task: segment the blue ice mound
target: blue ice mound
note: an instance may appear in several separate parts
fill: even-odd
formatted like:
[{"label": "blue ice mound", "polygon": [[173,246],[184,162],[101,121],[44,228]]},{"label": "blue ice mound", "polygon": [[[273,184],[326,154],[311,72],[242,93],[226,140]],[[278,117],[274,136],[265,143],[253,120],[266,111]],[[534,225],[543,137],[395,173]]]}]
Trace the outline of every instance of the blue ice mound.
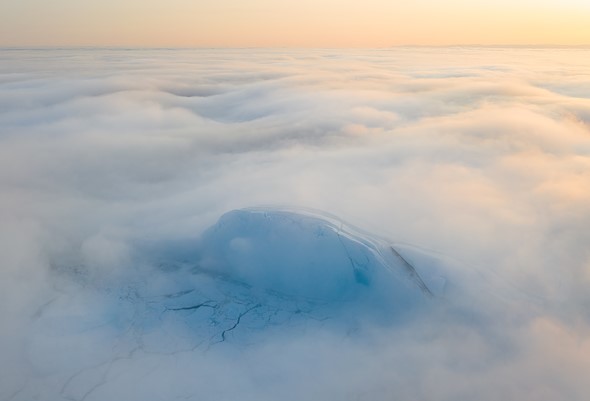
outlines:
[{"label": "blue ice mound", "polygon": [[368,295],[395,298],[405,302],[416,297],[423,298],[431,295],[430,291],[410,264],[386,241],[366,233],[327,214],[303,209],[251,208],[231,211],[223,215],[218,222],[206,231],[202,237],[200,266],[203,270],[223,275],[256,288],[291,296],[324,301],[346,300]]},{"label": "blue ice mound", "polygon": [[[240,347],[259,342],[270,336],[298,335],[318,329],[348,336],[379,326],[392,325],[423,316],[438,304],[439,296],[433,277],[435,260],[358,229],[328,214],[304,209],[252,208],[230,211],[204,232],[198,242],[191,241],[173,246],[167,243],[142,247],[145,262],[135,264],[126,275],[98,283],[79,268],[64,269],[65,277],[56,276],[56,285],[65,286],[61,295],[41,308],[36,321],[40,331],[55,333],[55,338],[73,338],[62,343],[70,351],[79,332],[94,333],[89,339],[113,336],[130,346],[121,354],[123,359],[135,352],[168,354],[210,349],[215,346]],[[83,343],[75,353],[91,360],[100,360],[102,353]],[[51,361],[40,358],[35,363],[49,370]],[[80,307],[93,312],[86,319],[78,316]],[[36,343],[40,355],[46,355],[46,342]],[[71,283],[62,280],[71,277]]]}]

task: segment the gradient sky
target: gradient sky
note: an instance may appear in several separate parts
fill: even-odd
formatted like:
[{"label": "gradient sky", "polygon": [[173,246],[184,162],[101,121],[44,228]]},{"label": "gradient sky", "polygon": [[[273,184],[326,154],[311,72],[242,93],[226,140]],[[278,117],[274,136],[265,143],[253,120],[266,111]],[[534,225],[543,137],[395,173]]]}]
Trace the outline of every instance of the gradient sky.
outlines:
[{"label": "gradient sky", "polygon": [[1,0],[0,5],[0,46],[72,45],[121,46],[208,46],[235,47],[249,46],[352,47],[375,47],[410,44],[423,45],[475,44],[548,44],[573,45],[590,44],[590,2],[586,0],[447,0],[416,0],[411,2],[394,0],[93,0]]}]

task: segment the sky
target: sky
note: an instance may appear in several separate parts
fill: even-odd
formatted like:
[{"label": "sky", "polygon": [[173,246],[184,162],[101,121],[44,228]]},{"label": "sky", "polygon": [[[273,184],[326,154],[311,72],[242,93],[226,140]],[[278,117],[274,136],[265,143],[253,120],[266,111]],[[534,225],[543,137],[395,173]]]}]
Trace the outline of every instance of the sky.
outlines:
[{"label": "sky", "polygon": [[38,0],[3,0],[0,4],[0,46],[10,47],[27,46],[128,46],[151,47],[386,47],[398,45],[590,45],[590,29],[587,22],[590,17],[590,3],[582,0],[523,0],[519,1],[457,0],[442,1],[434,0],[399,1],[379,0],[354,1],[350,0],[248,0],[172,0],[168,1],[150,0],[87,0],[83,1],[65,0],[46,1]]},{"label": "sky", "polygon": [[[0,399],[5,400],[273,400],[491,400],[586,401],[590,392],[590,230],[590,61],[586,49],[482,48],[406,48],[382,49],[132,49],[5,49],[0,51],[0,343]],[[296,298],[291,313],[261,315],[288,317],[280,324],[256,326],[253,317],[269,304],[255,299],[286,273],[298,285],[280,284],[307,294],[341,276],[338,270],[314,273],[323,255],[311,236],[299,260],[317,263],[300,270],[263,247],[269,238],[278,249],[297,254],[271,230],[256,230],[261,251],[252,255],[258,270],[239,273],[249,249],[248,230],[224,232],[217,220],[228,211],[266,205],[287,205],[323,211],[398,247],[428,282],[444,282],[433,297],[413,308],[414,292],[406,299],[399,281],[375,280],[365,288],[400,297],[391,302],[329,302],[304,309],[305,299]],[[185,311],[184,296],[208,295],[221,280],[227,285],[215,295],[223,302]],[[229,249],[240,263],[216,270],[214,260]],[[221,338],[210,333],[219,323],[232,331]],[[196,319],[216,310],[212,320]],[[283,306],[291,298],[277,296]],[[362,261],[361,252],[348,255]]]}]

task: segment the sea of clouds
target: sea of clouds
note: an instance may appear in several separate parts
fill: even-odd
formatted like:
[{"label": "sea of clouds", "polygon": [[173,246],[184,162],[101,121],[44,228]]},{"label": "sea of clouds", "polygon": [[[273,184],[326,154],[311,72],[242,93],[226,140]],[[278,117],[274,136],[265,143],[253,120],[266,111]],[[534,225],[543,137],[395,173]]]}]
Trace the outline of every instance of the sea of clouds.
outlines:
[{"label": "sea of clouds", "polygon": [[[0,57],[0,400],[454,400],[586,400],[590,391],[590,135],[590,60],[587,49],[396,48],[377,50],[271,50],[3,49]],[[146,266],[157,263],[150,256],[185,252],[225,211],[259,205],[289,205],[326,211],[380,236],[453,261],[453,278],[470,297],[393,326],[370,325],[354,336],[322,326],[295,335],[279,328],[249,347],[224,346],[174,354],[144,352],[119,344],[104,296],[95,291],[129,282]],[[156,341],[165,342],[169,332],[155,330]],[[54,318],[38,322],[49,307]]]}]

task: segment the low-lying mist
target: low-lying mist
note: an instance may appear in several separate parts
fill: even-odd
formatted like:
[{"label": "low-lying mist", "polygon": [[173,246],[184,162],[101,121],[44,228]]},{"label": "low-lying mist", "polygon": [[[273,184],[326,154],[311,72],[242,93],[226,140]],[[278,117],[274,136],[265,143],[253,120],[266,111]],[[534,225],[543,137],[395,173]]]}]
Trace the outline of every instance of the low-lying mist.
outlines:
[{"label": "low-lying mist", "polygon": [[[590,340],[590,60],[585,49],[398,48],[377,50],[268,50],[0,49],[0,400],[499,400],[585,400],[589,394]],[[260,220],[259,214],[243,224],[220,216],[235,210],[319,210],[336,220]],[[391,246],[398,253],[383,263],[376,255]],[[396,274],[382,274],[377,266],[402,266]],[[346,235],[345,225],[358,228],[367,236]],[[340,260],[353,268],[340,271]]]}]

